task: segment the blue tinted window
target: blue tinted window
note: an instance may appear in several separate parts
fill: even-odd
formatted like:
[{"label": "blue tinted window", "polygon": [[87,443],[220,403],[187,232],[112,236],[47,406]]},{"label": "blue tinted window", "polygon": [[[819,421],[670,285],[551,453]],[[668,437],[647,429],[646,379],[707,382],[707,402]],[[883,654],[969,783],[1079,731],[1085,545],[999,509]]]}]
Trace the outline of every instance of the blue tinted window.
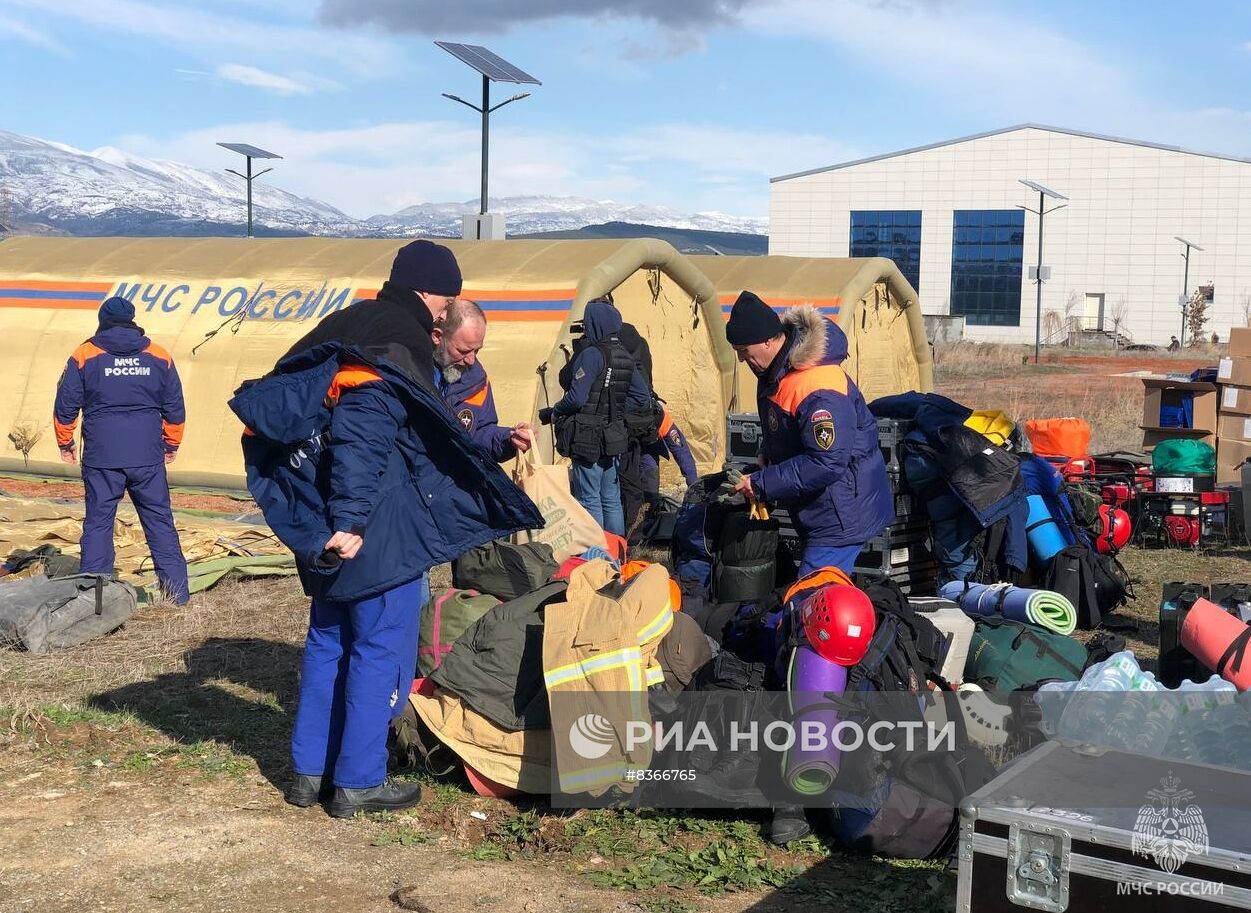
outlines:
[{"label": "blue tinted window", "polygon": [[886,257],[892,259],[909,282],[919,293],[919,276],[921,233],[921,211],[851,211],[851,239],[849,257]]},{"label": "blue tinted window", "polygon": [[1002,326],[1019,326],[1024,234],[1024,211],[1017,210],[958,210],[953,213],[951,303],[951,314],[965,316],[969,325]]}]

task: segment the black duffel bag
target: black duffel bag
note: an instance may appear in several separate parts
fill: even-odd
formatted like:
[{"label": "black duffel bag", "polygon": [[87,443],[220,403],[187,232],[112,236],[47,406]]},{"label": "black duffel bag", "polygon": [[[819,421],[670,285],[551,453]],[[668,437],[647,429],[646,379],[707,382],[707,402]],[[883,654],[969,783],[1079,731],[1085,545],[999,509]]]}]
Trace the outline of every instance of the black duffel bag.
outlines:
[{"label": "black duffel bag", "polygon": [[717,549],[713,556],[711,591],[712,599],[719,603],[763,601],[770,596],[775,586],[777,574],[777,556],[780,540],[780,528],[777,521],[769,517],[763,508],[753,506],[750,511],[735,511],[724,518],[718,537]]},{"label": "black duffel bag", "polygon": [[551,547],[544,543],[513,544],[506,540],[496,540],[474,548],[452,563],[452,581],[455,588],[486,593],[504,602],[508,602],[532,591],[547,583],[558,568]]}]

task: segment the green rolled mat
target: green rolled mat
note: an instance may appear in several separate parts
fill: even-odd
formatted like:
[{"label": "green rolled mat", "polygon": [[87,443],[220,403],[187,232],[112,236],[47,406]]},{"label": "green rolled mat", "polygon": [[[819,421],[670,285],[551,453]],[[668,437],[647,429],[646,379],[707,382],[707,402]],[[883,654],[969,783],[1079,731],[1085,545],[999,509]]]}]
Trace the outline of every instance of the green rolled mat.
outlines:
[{"label": "green rolled mat", "polygon": [[941,588],[939,595],[956,602],[966,614],[975,617],[1001,614],[1006,618],[1035,624],[1065,636],[1071,635],[1077,627],[1077,612],[1071,602],[1063,596],[1052,591],[1022,588],[1004,584],[969,584],[959,581],[954,581]]}]

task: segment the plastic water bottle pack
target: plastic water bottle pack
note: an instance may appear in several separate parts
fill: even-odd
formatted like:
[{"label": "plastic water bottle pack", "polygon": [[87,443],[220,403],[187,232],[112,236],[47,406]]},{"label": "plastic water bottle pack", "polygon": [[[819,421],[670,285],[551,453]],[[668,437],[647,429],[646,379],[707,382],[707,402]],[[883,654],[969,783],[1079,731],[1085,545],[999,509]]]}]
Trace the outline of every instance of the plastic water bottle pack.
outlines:
[{"label": "plastic water bottle pack", "polygon": [[1142,670],[1132,652],[1125,650],[1088,669],[1078,682],[1048,683],[1039,688],[1038,701],[1043,716],[1042,729],[1049,737],[1143,754],[1171,757],[1195,762],[1251,768],[1251,724],[1246,705],[1239,702],[1236,687],[1215,675],[1204,683],[1185,681],[1175,691],[1164,688],[1150,671]]}]

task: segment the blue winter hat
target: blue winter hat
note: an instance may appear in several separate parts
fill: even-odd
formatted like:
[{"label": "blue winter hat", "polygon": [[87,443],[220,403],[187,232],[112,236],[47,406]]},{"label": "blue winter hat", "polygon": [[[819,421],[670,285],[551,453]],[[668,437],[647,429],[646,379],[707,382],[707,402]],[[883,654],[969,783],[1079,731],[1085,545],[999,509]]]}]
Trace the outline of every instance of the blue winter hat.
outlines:
[{"label": "blue winter hat", "polygon": [[133,304],[125,298],[114,296],[106,300],[101,306],[98,313],[99,325],[101,329],[117,326],[133,324],[136,312]]},{"label": "blue winter hat", "polygon": [[390,274],[390,281],[411,290],[449,297],[459,296],[462,290],[462,275],[454,255],[450,249],[427,240],[417,240],[401,248],[395,257]]}]

